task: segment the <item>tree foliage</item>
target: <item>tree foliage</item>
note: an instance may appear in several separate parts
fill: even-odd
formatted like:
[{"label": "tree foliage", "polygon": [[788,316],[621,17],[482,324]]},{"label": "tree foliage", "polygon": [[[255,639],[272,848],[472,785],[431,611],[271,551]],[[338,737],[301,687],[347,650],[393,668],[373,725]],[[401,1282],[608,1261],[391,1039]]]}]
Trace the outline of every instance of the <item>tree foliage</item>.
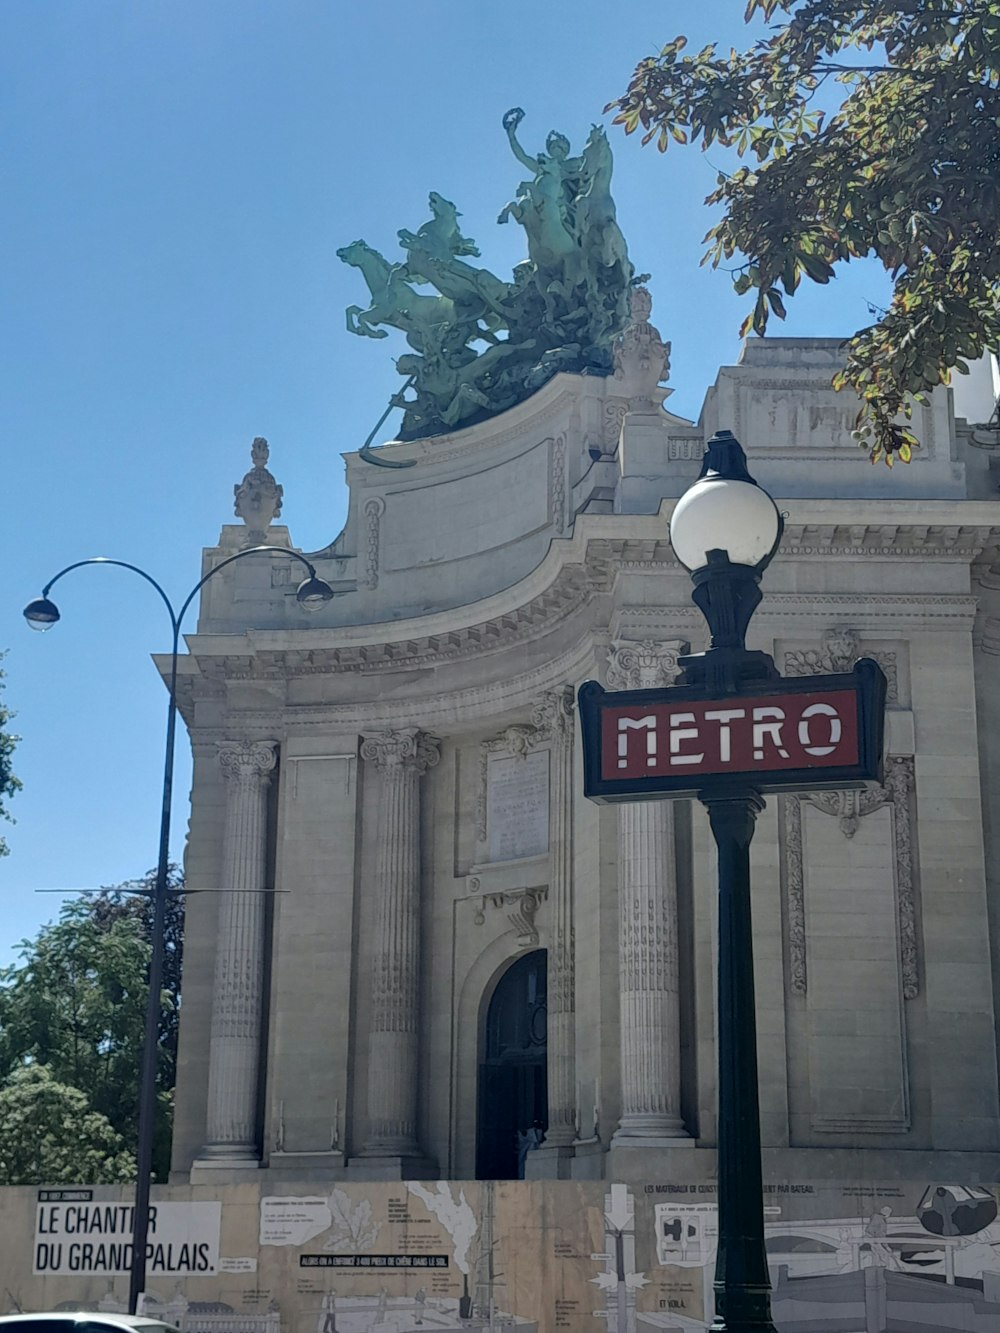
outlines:
[{"label": "tree foliage", "polygon": [[135,1180],[135,1158],[106,1116],[92,1109],[84,1092],[57,1080],[46,1066],[30,1065],[17,1068],[0,1089],[0,1185],[87,1182],[113,1183]]},{"label": "tree foliage", "polygon": [[851,386],[863,400],[855,435],[874,461],[909,460],[917,439],[907,424],[915,400],[965,367],[964,360],[1000,346],[1000,0],[748,0],[745,20],[777,21],[747,51],[723,53],[713,43],[696,54],[683,54],[687,39],[679,37],[639,64],[627,92],[609,106],[629,134],[641,129],[664,152],[673,141],[730,146],[747,162],[719,179],[707,202],[723,206],[722,220],[710,230],[707,259],[717,266],[741,255],[734,288],[757,297],[741,331],[764,333],[771,315],[784,318],[783,296],[793,295],[803,277],[824,285],[850,259],[875,255],[893,277],[891,307],[851,339],[837,387]]},{"label": "tree foliage", "polygon": [[[11,797],[21,788],[21,782],[12,773],[12,757],[16,744],[20,738],[8,732],[6,728],[13,715],[0,700],[0,817],[9,821],[11,817],[3,799]],[[9,850],[4,838],[0,835],[0,856],[6,855]],[[0,668],[0,693],[3,689],[4,672]],[[0,662],[4,655],[0,653]]]},{"label": "tree foliage", "polygon": [[[136,1143],[140,1067],[143,1048],[152,919],[152,875],[70,901],[63,905],[58,921],[43,927],[34,940],[21,943],[20,963],[0,971],[0,1090],[16,1090],[23,1101],[33,1095],[54,1100],[49,1084],[19,1081],[27,1071],[42,1070],[54,1086],[81,1095],[85,1107],[131,1148]],[[168,1167],[172,1094],[175,1079],[183,931],[182,898],[172,895],[168,902],[157,1083],[159,1104],[154,1169],[158,1179],[165,1180]],[[76,1180],[105,1180],[105,1175],[87,1175],[93,1164],[81,1157]],[[178,888],[181,876],[172,869],[170,884]],[[109,1170],[119,1170],[118,1158],[112,1153]]]}]

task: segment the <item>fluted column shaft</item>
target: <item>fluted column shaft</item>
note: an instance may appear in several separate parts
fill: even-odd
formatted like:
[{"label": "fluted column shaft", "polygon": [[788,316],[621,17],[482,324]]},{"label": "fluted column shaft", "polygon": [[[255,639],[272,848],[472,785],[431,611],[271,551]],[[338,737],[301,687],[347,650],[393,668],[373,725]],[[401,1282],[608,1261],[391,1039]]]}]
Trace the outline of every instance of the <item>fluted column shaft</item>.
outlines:
[{"label": "fluted column shaft", "polygon": [[615,1140],[686,1137],[680,1113],[679,1053],[680,1049],[676,877],[673,853],[674,806],[668,801],[649,801],[619,805],[619,917],[622,1114]]},{"label": "fluted column shaft", "polygon": [[547,693],[536,710],[532,721],[552,737],[551,839],[550,844],[550,900],[552,904],[552,946],[549,953],[547,1058],[548,1078],[548,1127],[545,1140],[546,1147],[570,1146],[577,1137],[575,1057],[575,948],[573,886],[573,692],[569,688]]},{"label": "fluted column shaft", "polygon": [[376,776],[376,852],[375,863],[376,927],[372,975],[372,1007],[368,1071],[369,1134],[363,1151],[368,1155],[395,1156],[419,1154],[417,1133],[418,1087],[420,918],[419,913],[420,859],[419,778],[440,758],[436,741],[414,729],[366,735],[360,753]]},{"label": "fluted column shaft", "polygon": [[259,1156],[257,1141],[258,1086],[262,1036],[266,862],[267,792],[276,760],[276,743],[269,741],[223,742],[218,755],[227,786],[227,801],[210,1045],[206,1157],[255,1162]]}]

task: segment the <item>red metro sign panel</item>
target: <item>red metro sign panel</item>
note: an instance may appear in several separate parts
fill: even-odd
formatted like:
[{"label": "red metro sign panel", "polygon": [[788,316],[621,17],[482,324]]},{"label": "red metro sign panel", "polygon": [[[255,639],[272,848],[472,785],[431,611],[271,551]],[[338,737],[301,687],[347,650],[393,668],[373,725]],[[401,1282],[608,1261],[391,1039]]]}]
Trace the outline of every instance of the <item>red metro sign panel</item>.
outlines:
[{"label": "red metro sign panel", "polygon": [[593,681],[581,687],[579,699],[585,756],[585,795],[599,801],[633,800],[659,796],[690,796],[729,785],[775,791],[858,786],[880,779],[885,688],[885,679],[878,665],[864,659],[849,673],[820,677],[781,679],[757,686],[737,696],[708,697],[702,688],[679,686],[659,690],[607,691]]}]

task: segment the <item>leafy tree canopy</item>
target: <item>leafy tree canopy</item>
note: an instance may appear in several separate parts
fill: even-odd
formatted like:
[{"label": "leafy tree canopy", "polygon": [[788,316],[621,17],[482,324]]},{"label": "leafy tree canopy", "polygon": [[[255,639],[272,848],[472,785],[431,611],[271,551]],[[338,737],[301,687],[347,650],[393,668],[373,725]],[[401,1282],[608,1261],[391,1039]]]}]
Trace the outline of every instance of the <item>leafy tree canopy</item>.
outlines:
[{"label": "leafy tree canopy", "polygon": [[[19,737],[9,733],[6,728],[13,715],[0,701],[0,817],[10,820],[11,818],[3,799],[11,797],[22,787],[20,780],[15,777],[12,771],[12,755]],[[0,835],[0,856],[6,855],[9,851],[5,839]],[[4,672],[0,668],[0,693],[3,689]],[[4,655],[0,653],[0,662]]]},{"label": "leafy tree canopy", "polygon": [[708,232],[708,258],[716,267],[740,255],[734,288],[757,296],[741,332],[764,333],[771,314],[784,318],[783,296],[793,295],[803,277],[828,284],[840,262],[875,255],[893,276],[891,307],[847,342],[847,365],[834,383],[852,387],[863,400],[855,434],[874,462],[909,461],[916,438],[907,424],[913,401],[966,367],[963,360],[1000,346],[1000,0],[748,0],[745,21],[767,20],[767,35],[744,51],[720,52],[714,43],[695,54],[683,54],[687,39],[679,37],[639,64],[626,94],[610,105],[628,134],[640,129],[664,152],[672,141],[730,146],[747,162],[719,179],[707,202],[723,206],[722,220]]},{"label": "leafy tree canopy", "polygon": [[55,1183],[114,1183],[135,1180],[135,1158],[127,1149],[122,1135],[115,1130],[106,1116],[92,1109],[84,1092],[57,1080],[46,1066],[30,1065],[17,1069],[0,1088],[0,1185]]},{"label": "leafy tree canopy", "polygon": [[[138,1118],[138,1084],[144,1033],[152,913],[151,888],[156,876],[150,876],[64,903],[57,922],[42,927],[35,939],[21,943],[20,963],[0,971],[0,1091],[19,1089],[22,1096],[48,1094],[48,1088],[17,1082],[27,1071],[42,1070],[57,1087],[79,1093],[87,1109],[130,1147],[135,1144]],[[168,1169],[172,1094],[175,1079],[183,920],[182,898],[170,896],[167,912],[163,999],[159,1039],[158,1088],[160,1108],[154,1166],[157,1179],[164,1180]],[[104,1175],[87,1177],[82,1164],[74,1178],[104,1180]],[[179,888],[180,874],[172,867],[170,884]]]}]

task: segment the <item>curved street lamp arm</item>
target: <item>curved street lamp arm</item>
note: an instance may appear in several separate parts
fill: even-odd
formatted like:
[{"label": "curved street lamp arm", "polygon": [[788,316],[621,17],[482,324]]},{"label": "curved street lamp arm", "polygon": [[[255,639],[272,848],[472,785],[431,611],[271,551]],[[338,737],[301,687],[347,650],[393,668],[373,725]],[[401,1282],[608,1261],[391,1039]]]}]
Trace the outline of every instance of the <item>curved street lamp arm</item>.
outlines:
[{"label": "curved street lamp arm", "polygon": [[172,640],[157,869],[152,899],[151,949],[144,1039],[140,1068],[139,1109],[136,1152],[137,1173],[132,1252],[129,1280],[129,1313],[135,1315],[146,1283],[146,1254],[150,1215],[150,1191],[156,1115],[157,1072],[164,949],[164,927],[166,907],[177,703],[176,693],[180,631],[184,615],[203,586],[222,569],[245,556],[262,553],[289,555],[307,569],[309,579],[317,579],[314,564],[297,552],[288,548],[263,545],[243,549],[217,563],[195,584],[177,612],[161,585],[138,565],[105,557],[95,557],[76,562],[59,571],[43,589],[43,600],[61,577],[80,567],[97,564],[112,565],[134,571],[157,591],[168,611],[172,627]]},{"label": "curved street lamp arm", "polygon": [[213,566],[198,582],[185,599],[177,616],[178,628],[192,601],[204,585],[216,574],[232,563],[247,556],[265,552],[290,556],[306,567],[310,578],[316,577],[316,569],[308,559],[290,548],[267,545],[261,545],[242,549]]},{"label": "curved street lamp arm", "polygon": [[106,557],[94,557],[75,562],[58,572],[45,586],[42,591],[42,596],[47,598],[52,587],[66,574],[81,567],[98,564],[125,568],[133,571],[154,587],[167,609],[175,635],[178,631],[181,617],[175,613],[173,606],[164,590],[158,582],[142,568],[128,562]]}]

